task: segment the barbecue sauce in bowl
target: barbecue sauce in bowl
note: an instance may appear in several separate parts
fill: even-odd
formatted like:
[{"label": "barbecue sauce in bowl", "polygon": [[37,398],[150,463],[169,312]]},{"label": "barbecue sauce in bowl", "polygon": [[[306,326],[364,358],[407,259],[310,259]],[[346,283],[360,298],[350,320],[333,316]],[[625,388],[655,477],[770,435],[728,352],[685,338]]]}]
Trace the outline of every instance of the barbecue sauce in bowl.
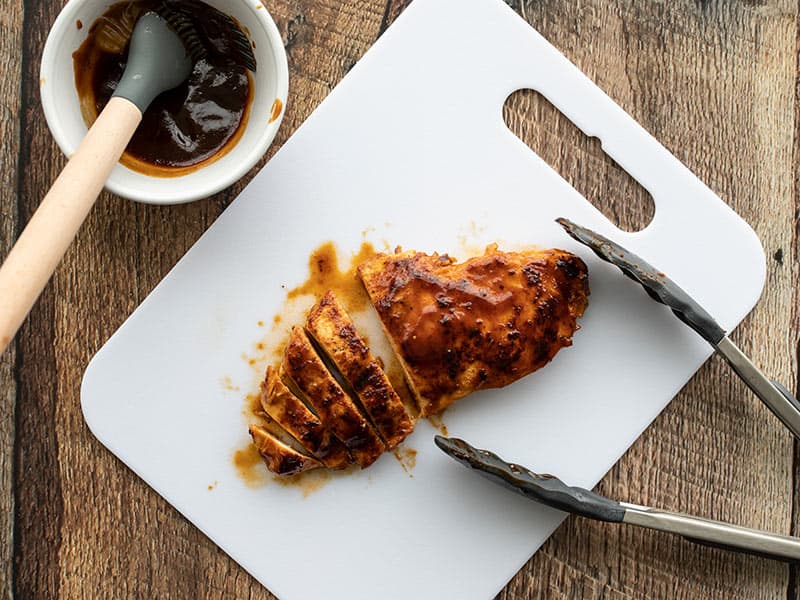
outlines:
[{"label": "barbecue sauce in bowl", "polygon": [[[232,45],[231,26],[239,27],[231,18],[201,1],[172,0],[170,4],[190,6],[193,23],[207,51],[207,56],[197,61],[187,81],[176,88],[163,93],[156,98],[144,113],[143,119],[119,161],[128,168],[147,175],[165,177],[185,175],[219,159],[235,146],[245,129],[253,94],[251,75],[247,68],[235,62],[230,51]],[[133,0],[113,4],[91,25],[87,38],[73,55],[75,81],[84,122],[90,127],[112,95],[126,66],[128,45],[133,28],[141,15],[157,6],[157,0]]]}]

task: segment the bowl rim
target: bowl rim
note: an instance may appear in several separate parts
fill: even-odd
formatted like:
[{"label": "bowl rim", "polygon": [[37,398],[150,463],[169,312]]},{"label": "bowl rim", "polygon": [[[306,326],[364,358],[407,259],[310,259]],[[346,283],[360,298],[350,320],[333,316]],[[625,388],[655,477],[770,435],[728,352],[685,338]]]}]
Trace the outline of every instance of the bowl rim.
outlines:
[{"label": "bowl rim", "polygon": [[[183,192],[174,190],[155,190],[144,193],[134,185],[113,181],[111,177],[105,183],[105,189],[124,198],[146,204],[180,204],[206,198],[232,185],[241,178],[263,157],[277,134],[287,109],[289,81],[288,61],[281,35],[273,18],[261,0],[236,0],[249,9],[255,19],[263,28],[268,38],[275,67],[275,95],[282,103],[282,110],[274,121],[269,122],[244,156],[238,160],[221,176],[185,187]],[[40,66],[40,98],[46,122],[53,138],[65,156],[70,157],[77,148],[70,140],[66,134],[51,94],[50,75],[55,68],[58,43],[68,27],[72,25],[80,8],[86,0],[69,0],[54,21],[46,39]],[[186,176],[152,178],[178,182]],[[119,0],[105,0],[108,6]],[[143,177],[148,175],[131,171]],[[115,168],[128,168],[118,164]]]}]

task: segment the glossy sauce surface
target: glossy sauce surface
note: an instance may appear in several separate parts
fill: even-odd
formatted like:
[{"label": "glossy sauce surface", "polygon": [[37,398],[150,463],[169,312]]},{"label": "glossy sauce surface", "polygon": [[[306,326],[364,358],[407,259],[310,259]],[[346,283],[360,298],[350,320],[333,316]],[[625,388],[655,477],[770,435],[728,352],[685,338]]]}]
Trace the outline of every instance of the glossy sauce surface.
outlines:
[{"label": "glossy sauce surface", "polygon": [[[121,159],[123,164],[137,171],[156,176],[176,176],[186,174],[221,157],[234,146],[244,131],[252,98],[252,85],[249,70],[235,63],[226,53],[230,46],[229,33],[219,20],[219,11],[202,2],[190,2],[195,25],[209,56],[196,62],[187,82],[158,96],[144,113],[143,119]],[[111,97],[126,66],[128,41],[134,25],[140,16],[157,4],[152,0],[115,3],[91,25],[87,39],[73,55],[75,79],[84,121],[90,126]]]}]

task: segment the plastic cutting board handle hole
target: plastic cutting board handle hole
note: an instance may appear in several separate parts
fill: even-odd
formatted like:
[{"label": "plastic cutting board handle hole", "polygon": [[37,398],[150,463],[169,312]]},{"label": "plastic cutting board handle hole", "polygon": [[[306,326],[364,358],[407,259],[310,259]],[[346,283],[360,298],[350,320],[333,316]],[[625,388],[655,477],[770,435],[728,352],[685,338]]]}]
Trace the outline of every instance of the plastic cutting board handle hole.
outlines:
[{"label": "plastic cutting board handle hole", "polygon": [[503,118],[510,130],[556,171],[620,229],[631,232],[643,229],[652,221],[655,210],[655,204],[649,192],[602,150],[600,140],[586,135],[540,93],[531,89],[522,89],[513,93],[507,98],[503,108]]}]

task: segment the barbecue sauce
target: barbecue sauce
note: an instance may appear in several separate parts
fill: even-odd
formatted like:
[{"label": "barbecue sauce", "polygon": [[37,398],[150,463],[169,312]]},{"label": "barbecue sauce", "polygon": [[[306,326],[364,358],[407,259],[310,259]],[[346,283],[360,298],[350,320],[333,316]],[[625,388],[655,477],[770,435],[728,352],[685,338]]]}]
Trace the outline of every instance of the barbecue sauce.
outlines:
[{"label": "barbecue sauce", "polygon": [[[221,158],[236,144],[244,131],[252,101],[253,89],[250,72],[245,67],[235,63],[227,51],[231,46],[229,27],[230,20],[211,6],[199,1],[173,0],[175,4],[190,3],[196,32],[202,37],[208,56],[196,62],[187,81],[176,88],[160,94],[144,113],[142,121],[119,162],[133,170],[152,176],[170,177],[187,174]],[[126,65],[129,40],[135,24],[142,14],[155,8],[157,0],[135,0],[113,4],[91,25],[87,38],[73,55],[75,81],[84,122],[90,127],[114,92]]]}]

